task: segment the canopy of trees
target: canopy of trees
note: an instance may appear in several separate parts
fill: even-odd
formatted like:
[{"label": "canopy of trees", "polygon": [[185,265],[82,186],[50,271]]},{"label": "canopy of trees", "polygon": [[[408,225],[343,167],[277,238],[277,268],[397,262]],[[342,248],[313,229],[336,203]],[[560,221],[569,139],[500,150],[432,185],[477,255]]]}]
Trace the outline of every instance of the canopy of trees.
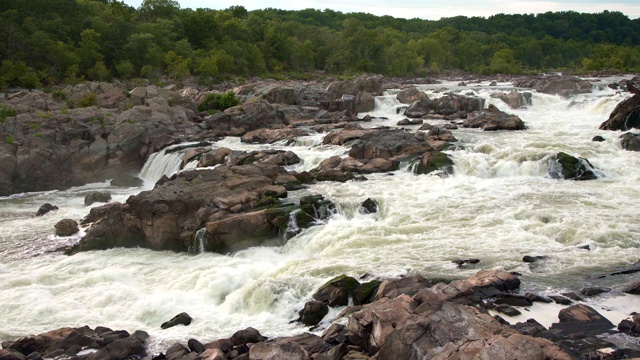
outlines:
[{"label": "canopy of trees", "polygon": [[331,10],[314,10],[288,11],[269,8],[250,12],[241,6],[234,6],[224,10],[196,9],[181,9],[178,0],[145,0],[137,10],[118,0],[2,0],[0,4],[0,89],[19,86],[32,88],[64,81],[70,83],[86,80],[128,79],[142,77],[152,80],[164,75],[178,81],[194,75],[203,85],[234,77],[269,76],[280,74],[303,74],[318,70],[334,74],[373,72],[393,76],[413,76],[439,73],[450,70],[463,70],[481,74],[504,73],[516,74],[555,69],[571,69],[578,71],[612,70],[631,72],[640,71],[640,19],[631,20],[621,13],[605,11],[594,15],[569,12],[517,15],[500,14],[486,18],[461,16],[433,21],[417,19],[403,19],[359,13],[345,14]]}]

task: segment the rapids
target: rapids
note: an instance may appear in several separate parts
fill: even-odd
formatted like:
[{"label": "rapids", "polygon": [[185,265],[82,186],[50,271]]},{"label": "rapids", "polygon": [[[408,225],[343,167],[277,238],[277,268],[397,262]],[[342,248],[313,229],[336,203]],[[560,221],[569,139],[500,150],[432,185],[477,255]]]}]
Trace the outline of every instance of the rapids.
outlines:
[{"label": "rapids", "polygon": [[[53,224],[64,218],[80,219],[89,212],[82,199],[92,191],[111,191],[114,201],[124,202],[128,196],[151,187],[157,179],[180,170],[181,152],[153,154],[139,175],[146,181],[145,188],[112,188],[105,182],[66,190],[19,194],[0,199],[0,341],[68,326],[107,326],[115,329],[144,330],[151,334],[152,350],[193,337],[205,342],[230,335],[235,331],[251,325],[268,337],[298,333],[307,330],[292,321],[320,284],[339,274],[385,276],[420,273],[427,277],[459,278],[471,275],[481,268],[521,272],[524,290],[547,291],[578,290],[589,284],[614,287],[613,295],[620,295],[619,286],[632,279],[628,276],[600,279],[595,277],[640,260],[640,214],[635,209],[640,200],[640,158],[637,153],[621,150],[617,132],[597,130],[618,102],[628,96],[606,88],[604,82],[591,93],[567,99],[533,92],[532,106],[512,111],[500,100],[489,97],[493,92],[510,89],[509,84],[457,87],[453,82],[419,87],[432,97],[442,96],[442,87],[465,94],[471,92],[497,107],[521,117],[529,129],[517,132],[483,132],[477,129],[453,130],[459,141],[449,153],[455,161],[455,174],[447,178],[413,174],[408,165],[391,174],[367,174],[368,182],[322,182],[289,194],[290,198],[318,192],[338,204],[338,213],[325,223],[303,231],[282,246],[253,248],[230,255],[157,252],[141,249],[118,249],[82,253],[69,257],[50,251],[78,240],[81,235],[62,239],[53,235]],[[330,156],[348,154],[348,147],[322,145],[322,133],[299,138],[293,145],[252,145],[241,143],[238,138],[225,138],[212,146],[243,150],[272,148],[293,150],[304,162],[289,168],[296,171],[310,170]],[[599,180],[579,182],[553,179],[547,176],[553,155],[560,151],[587,158],[603,175]],[[393,126],[403,118],[393,90],[376,99],[376,109],[368,114],[375,118],[362,126]],[[160,330],[160,324],[184,310],[194,318],[192,325]],[[356,207],[367,198],[377,199],[381,208],[378,214],[360,214]],[[481,263],[460,270],[451,261],[458,258],[479,258]],[[61,209],[35,219],[35,211],[46,201]],[[530,265],[522,261],[523,255],[540,255],[548,258]],[[594,135],[602,135],[607,141],[591,142]],[[589,245],[590,251],[582,249],[578,245]],[[445,124],[436,119],[431,124]]]}]

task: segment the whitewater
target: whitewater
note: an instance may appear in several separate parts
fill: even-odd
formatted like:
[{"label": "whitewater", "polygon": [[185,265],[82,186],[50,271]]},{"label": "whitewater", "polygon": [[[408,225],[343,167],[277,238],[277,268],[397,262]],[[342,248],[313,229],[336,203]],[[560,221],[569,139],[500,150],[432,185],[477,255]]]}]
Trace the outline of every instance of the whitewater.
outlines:
[{"label": "whitewater", "polygon": [[[307,229],[280,246],[252,248],[232,254],[159,252],[143,249],[117,249],[87,252],[66,256],[52,250],[77,242],[83,233],[67,238],[53,236],[53,225],[63,218],[82,219],[90,209],[84,206],[84,196],[94,191],[109,191],[114,201],[126,202],[127,197],[152,187],[159,178],[181,170],[182,152],[152,154],[139,175],[146,182],[142,188],[114,188],[107,181],[66,190],[19,194],[0,199],[0,342],[67,326],[107,326],[114,329],[145,330],[151,334],[151,350],[192,338],[205,342],[225,337],[250,325],[269,337],[291,335],[308,330],[294,321],[306,301],[326,281],[340,274],[369,278],[420,274],[428,278],[464,278],[482,269],[500,269],[522,273],[523,290],[544,293],[575,291],[589,285],[613,287],[610,297],[623,297],[619,289],[634,276],[598,277],[640,261],[640,214],[636,211],[640,198],[640,154],[622,150],[618,138],[622,133],[597,130],[618,103],[631,95],[605,87],[612,79],[594,81],[593,93],[566,98],[533,92],[531,107],[514,110],[490,94],[512,89],[506,82],[490,87],[488,82],[461,87],[452,82],[418,87],[434,99],[446,90],[476,96],[506,112],[518,115],[527,124],[528,130],[488,132],[461,128],[452,132],[459,141],[447,153],[455,162],[455,173],[448,177],[414,174],[409,163],[392,173],[368,174],[366,182],[321,182],[288,194],[290,198],[319,193],[337,204],[337,212],[329,221]],[[289,168],[296,171],[310,170],[332,155],[346,156],[350,146],[322,145],[323,133],[298,138],[294,144],[253,145],[240,142],[238,138],[224,138],[211,146],[241,150],[286,149],[294,152],[304,161]],[[588,159],[601,173],[600,179],[580,182],[554,179],[547,175],[559,150]],[[391,126],[404,118],[394,89],[376,99],[376,109],[368,114],[374,119],[362,127]],[[182,311],[194,317],[191,325],[161,330],[159,325]],[[377,214],[360,214],[357,206],[369,197],[381,204]],[[40,217],[33,217],[39,206],[48,202],[61,208]],[[479,258],[481,263],[458,269],[453,259]],[[521,261],[524,255],[545,256],[544,260],[531,264]],[[444,125],[448,121],[428,120],[433,125]],[[591,141],[596,134],[605,138],[604,142]],[[324,319],[328,322],[338,309]],[[412,132],[419,126],[407,126]]]}]

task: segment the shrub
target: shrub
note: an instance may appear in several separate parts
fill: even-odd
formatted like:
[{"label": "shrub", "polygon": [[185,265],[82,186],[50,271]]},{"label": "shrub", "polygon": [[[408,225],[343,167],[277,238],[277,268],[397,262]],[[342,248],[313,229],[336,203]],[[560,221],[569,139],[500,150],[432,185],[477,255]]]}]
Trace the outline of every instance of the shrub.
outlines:
[{"label": "shrub", "polygon": [[78,105],[81,107],[88,107],[96,105],[97,97],[95,93],[91,92],[84,97],[80,99],[79,98]]},{"label": "shrub", "polygon": [[231,107],[236,106],[241,104],[241,101],[235,95],[232,91],[228,91],[222,94],[212,93],[207,95],[202,103],[198,107],[198,111],[208,111],[212,110],[219,111],[223,111]]},{"label": "shrub", "polygon": [[16,110],[5,105],[1,105],[0,108],[0,123],[4,123],[7,117],[12,117],[17,115],[17,114]]},{"label": "shrub", "polygon": [[12,144],[15,142],[15,138],[13,134],[8,134],[5,139],[5,141],[6,143],[11,145]]},{"label": "shrub", "polygon": [[61,90],[56,90],[52,92],[52,96],[54,100],[59,101],[67,101],[68,99],[68,95],[64,92]]}]

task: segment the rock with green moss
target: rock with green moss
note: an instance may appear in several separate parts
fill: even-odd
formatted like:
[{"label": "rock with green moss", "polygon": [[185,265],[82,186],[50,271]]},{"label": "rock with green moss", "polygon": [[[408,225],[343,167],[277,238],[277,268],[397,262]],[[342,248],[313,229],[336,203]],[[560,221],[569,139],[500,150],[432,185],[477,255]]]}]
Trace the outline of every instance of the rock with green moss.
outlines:
[{"label": "rock with green moss", "polygon": [[434,151],[423,154],[416,168],[416,174],[427,174],[436,171],[443,171],[449,174],[453,174],[453,160],[446,154],[442,152],[438,151]]},{"label": "rock with green moss", "polygon": [[563,152],[559,152],[556,157],[560,167],[558,173],[554,174],[552,172],[552,177],[560,177],[569,180],[591,180],[599,178],[592,164],[585,158],[578,158]]},{"label": "rock with green moss", "polygon": [[355,278],[345,275],[341,275],[332,279],[323,285],[313,296],[315,300],[327,303],[330,307],[343,306],[348,306],[349,298],[360,285],[360,284]]},{"label": "rock with green moss", "polygon": [[352,298],[353,296],[354,305],[361,305],[366,304],[371,302],[381,283],[381,280],[374,280],[361,284],[353,293]]}]

